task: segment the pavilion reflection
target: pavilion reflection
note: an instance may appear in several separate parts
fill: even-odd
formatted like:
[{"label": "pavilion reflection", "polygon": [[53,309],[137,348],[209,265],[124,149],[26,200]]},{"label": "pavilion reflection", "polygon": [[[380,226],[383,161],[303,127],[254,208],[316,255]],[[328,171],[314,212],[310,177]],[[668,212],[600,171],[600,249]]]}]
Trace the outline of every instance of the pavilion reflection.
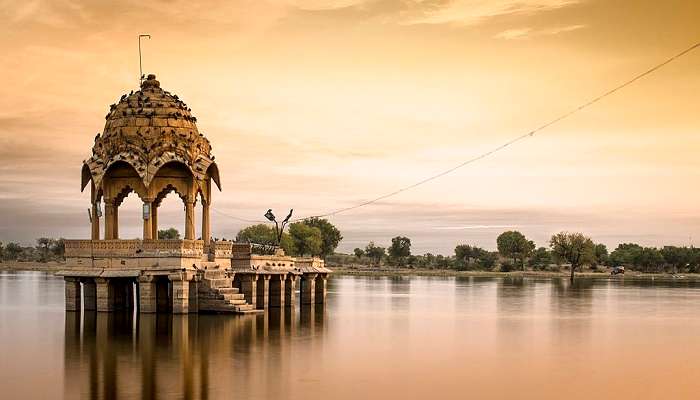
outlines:
[{"label": "pavilion reflection", "polygon": [[294,364],[292,349],[298,338],[311,339],[312,347],[321,343],[325,328],[325,308],[321,305],[300,310],[272,309],[263,314],[247,316],[217,315],[189,315],[76,312],[65,312],[65,345],[64,352],[65,398],[116,399],[143,399],[176,398],[194,399],[227,398],[234,394],[245,397],[262,392],[273,396],[282,394],[284,389],[282,379],[273,379],[284,374],[286,370],[300,367]]}]

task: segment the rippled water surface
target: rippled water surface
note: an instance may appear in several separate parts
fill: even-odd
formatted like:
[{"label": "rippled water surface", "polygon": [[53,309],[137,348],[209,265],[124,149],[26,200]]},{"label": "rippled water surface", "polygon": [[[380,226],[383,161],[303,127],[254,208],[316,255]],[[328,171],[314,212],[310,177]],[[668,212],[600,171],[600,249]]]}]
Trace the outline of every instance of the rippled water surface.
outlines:
[{"label": "rippled water surface", "polygon": [[331,277],[326,309],[272,311],[260,316],[198,315],[183,316],[94,313],[66,313],[63,309],[63,280],[38,272],[0,272],[0,399],[72,398],[335,399],[467,399],[596,399],[688,399],[700,397],[700,285],[687,282],[643,282],[618,279],[580,280],[572,287],[566,280],[544,279],[385,277]]}]

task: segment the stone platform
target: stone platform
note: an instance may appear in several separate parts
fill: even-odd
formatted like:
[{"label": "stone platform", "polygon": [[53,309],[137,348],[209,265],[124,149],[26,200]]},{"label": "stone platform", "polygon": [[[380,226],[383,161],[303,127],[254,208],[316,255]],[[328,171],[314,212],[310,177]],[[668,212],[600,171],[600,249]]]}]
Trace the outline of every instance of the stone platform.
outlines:
[{"label": "stone platform", "polygon": [[202,240],[66,240],[66,268],[56,274],[63,276],[65,281],[66,311],[92,310],[108,312],[135,309],[144,313],[232,313],[245,314],[261,312],[270,307],[295,307],[298,285],[302,305],[323,304],[326,298],[326,279],[331,271],[325,268],[322,260],[315,258],[296,258],[283,255],[254,255],[250,244],[215,241],[206,246]]}]

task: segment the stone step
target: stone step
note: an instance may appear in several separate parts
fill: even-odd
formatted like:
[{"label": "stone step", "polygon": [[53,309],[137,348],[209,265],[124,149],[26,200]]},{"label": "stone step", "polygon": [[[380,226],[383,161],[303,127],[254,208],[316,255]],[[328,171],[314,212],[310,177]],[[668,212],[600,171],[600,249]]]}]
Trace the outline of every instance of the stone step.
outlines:
[{"label": "stone step", "polygon": [[226,288],[216,288],[215,291],[221,294],[239,294],[240,292],[238,288],[228,287],[224,287]]},{"label": "stone step", "polygon": [[222,279],[226,277],[225,271],[220,269],[211,269],[209,270],[205,270],[204,273],[204,278],[207,279]]},{"label": "stone step", "polygon": [[219,294],[219,297],[220,295],[222,299],[227,300],[241,300],[245,299],[244,294],[236,293],[228,293],[226,294]]},{"label": "stone step", "polygon": [[226,300],[229,304],[234,305],[245,305],[247,304],[245,300],[246,299],[233,299],[229,300]]},{"label": "stone step", "polygon": [[204,284],[207,286],[214,289],[219,288],[225,288],[232,287],[232,283],[230,279],[225,278],[217,279],[206,279],[205,277]]}]

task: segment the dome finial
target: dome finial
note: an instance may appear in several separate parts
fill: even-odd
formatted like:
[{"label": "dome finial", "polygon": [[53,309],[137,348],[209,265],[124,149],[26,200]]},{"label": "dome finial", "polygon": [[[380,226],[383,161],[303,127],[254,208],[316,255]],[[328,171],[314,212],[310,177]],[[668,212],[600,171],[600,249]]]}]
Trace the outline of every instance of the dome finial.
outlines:
[{"label": "dome finial", "polygon": [[145,80],[141,82],[141,87],[145,89],[148,88],[159,88],[160,84],[158,80],[156,80],[156,76],[153,74],[149,74]]}]

